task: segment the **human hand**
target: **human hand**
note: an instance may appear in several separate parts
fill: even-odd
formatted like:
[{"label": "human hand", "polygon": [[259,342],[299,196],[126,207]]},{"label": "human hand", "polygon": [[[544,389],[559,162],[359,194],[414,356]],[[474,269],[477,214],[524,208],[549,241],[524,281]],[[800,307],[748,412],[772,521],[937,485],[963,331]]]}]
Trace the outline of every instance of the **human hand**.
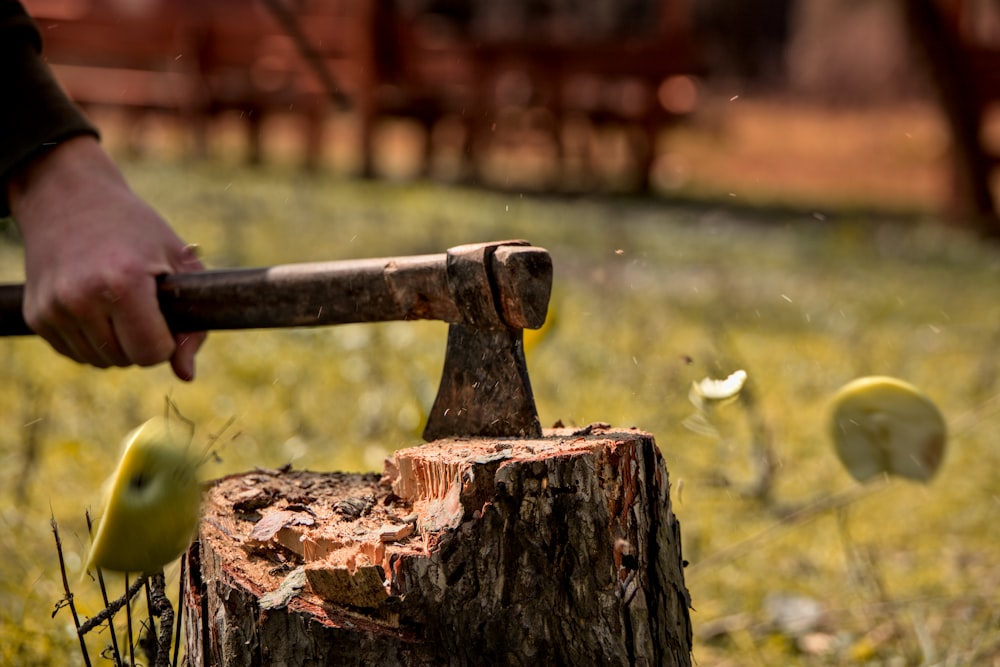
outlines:
[{"label": "human hand", "polygon": [[204,332],[172,335],[157,303],[156,276],[204,269],[195,252],[172,231],[168,224],[130,189],[114,163],[91,135],[71,139],[38,157],[13,176],[7,184],[11,211],[24,239],[26,280],[24,315],[27,324],[59,352],[79,362],[101,367],[137,365],[148,366],[169,360],[176,376],[185,381],[194,379],[194,357],[205,338]]}]

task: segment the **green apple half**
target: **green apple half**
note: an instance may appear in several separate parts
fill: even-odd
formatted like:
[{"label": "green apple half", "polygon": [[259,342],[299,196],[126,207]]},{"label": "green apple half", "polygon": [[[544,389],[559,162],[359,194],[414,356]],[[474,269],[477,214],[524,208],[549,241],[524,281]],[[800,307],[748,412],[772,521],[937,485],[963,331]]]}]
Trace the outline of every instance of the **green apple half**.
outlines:
[{"label": "green apple half", "polygon": [[87,570],[96,567],[123,572],[154,573],[176,558],[187,548],[197,528],[202,491],[198,475],[199,459],[191,453],[191,441],[178,425],[160,417],[150,420],[130,433],[125,440],[123,455],[115,472],[105,487],[105,502],[86,565]]},{"label": "green apple half", "polygon": [[843,386],[835,395],[832,403],[831,432],[840,460],[855,479],[864,482],[881,475],[888,474],[922,482],[928,482],[940,467],[946,446],[947,428],[939,409],[927,396],[911,384],[892,377],[871,376],[857,379]]}]

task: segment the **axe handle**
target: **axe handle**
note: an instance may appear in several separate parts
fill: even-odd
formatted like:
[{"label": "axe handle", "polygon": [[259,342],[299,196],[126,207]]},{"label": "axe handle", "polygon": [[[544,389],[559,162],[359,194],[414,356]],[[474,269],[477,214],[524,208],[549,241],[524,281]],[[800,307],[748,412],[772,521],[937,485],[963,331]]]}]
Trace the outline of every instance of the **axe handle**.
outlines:
[{"label": "axe handle", "polygon": [[[175,332],[213,330],[298,327],[351,323],[417,319],[459,320],[459,312],[449,293],[445,268],[446,256],[442,254],[398,258],[295,264],[263,268],[206,271],[162,276],[158,281],[159,305],[169,326]],[[32,335],[22,315],[24,284],[0,285],[0,336]]]},{"label": "axe handle", "polygon": [[[455,286],[449,284],[448,254],[294,264],[262,268],[217,270],[162,276],[158,281],[159,304],[169,326],[175,332],[214,330],[301,327],[366,322],[424,319],[461,323],[469,318],[455,298]],[[526,260],[510,262],[493,261],[494,280],[499,281],[502,293],[504,284],[525,285],[524,294],[517,293],[496,305],[499,313],[496,317],[512,326],[536,328],[543,323],[552,268],[544,249],[526,247],[513,249]],[[22,316],[24,284],[0,285],[0,336],[32,335]],[[541,315],[524,316],[513,306],[524,307],[523,301],[540,301],[529,306]],[[548,273],[536,269],[540,258]]]}]

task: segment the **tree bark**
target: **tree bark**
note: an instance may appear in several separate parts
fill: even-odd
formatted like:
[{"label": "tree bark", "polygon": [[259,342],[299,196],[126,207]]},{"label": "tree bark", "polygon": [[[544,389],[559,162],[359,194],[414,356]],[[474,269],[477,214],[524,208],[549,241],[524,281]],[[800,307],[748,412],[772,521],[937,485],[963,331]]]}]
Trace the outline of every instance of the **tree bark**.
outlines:
[{"label": "tree bark", "polygon": [[381,476],[261,470],[218,480],[208,492],[198,540],[191,550],[184,594],[188,665],[536,665],[540,664],[690,666],[691,632],[688,595],[683,578],[679,525],[670,507],[668,472],[652,435],[636,430],[616,430],[602,424],[580,430],[550,429],[539,439],[447,439],[396,452]]}]

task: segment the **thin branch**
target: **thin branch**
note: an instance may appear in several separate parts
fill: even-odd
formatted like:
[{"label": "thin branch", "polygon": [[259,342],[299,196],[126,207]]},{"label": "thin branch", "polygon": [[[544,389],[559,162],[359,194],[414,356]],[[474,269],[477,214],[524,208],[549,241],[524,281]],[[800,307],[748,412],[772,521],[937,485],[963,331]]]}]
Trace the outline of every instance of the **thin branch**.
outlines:
[{"label": "thin branch", "polygon": [[[71,592],[68,581],[60,536],[59,536],[57,523],[53,514],[50,520],[55,540],[63,585],[65,594],[65,603],[70,609],[77,632],[85,665],[89,667],[91,664],[84,635],[75,606],[73,593]],[[57,604],[56,612],[61,607]]]},{"label": "thin branch", "polygon": [[[125,595],[117,599],[112,601],[102,610],[79,626],[79,633],[82,635],[92,630],[106,621],[121,609],[137,593],[144,583],[144,578],[140,578],[127,587]],[[131,640],[131,626],[130,628],[130,642]]]},{"label": "thin branch", "polygon": [[[115,665],[121,665],[122,661],[114,625],[113,616],[108,616],[108,627],[110,634],[112,651]],[[109,606],[109,600],[103,574],[101,569],[97,567],[96,572],[100,590],[105,608]],[[85,514],[87,523],[88,533],[92,535],[92,519],[89,509]]]},{"label": "thin branch", "polygon": [[[174,611],[165,591],[165,578],[162,570],[151,577],[151,615],[160,617],[160,628],[158,637],[157,650],[154,662],[154,667],[169,667],[170,661],[171,638],[173,633]],[[155,627],[151,620],[150,632],[155,632]]]},{"label": "thin branch", "polygon": [[145,636],[140,638],[140,643],[147,657],[154,665],[154,667],[160,667],[159,658],[160,652],[158,642],[156,641],[157,629],[155,618],[158,614],[154,605],[151,587],[151,577],[147,577],[145,586],[146,604],[148,623]]},{"label": "thin branch", "polygon": [[342,111],[351,108],[350,99],[340,88],[326,64],[323,57],[308,38],[295,14],[280,0],[264,0],[264,3],[292,39],[303,57],[320,80],[330,98]]},{"label": "thin branch", "polygon": [[134,582],[133,587],[130,587],[128,583],[128,573],[125,573],[124,578],[126,586],[126,595],[123,599],[126,603],[125,607],[126,611],[128,644],[129,646],[129,655],[130,665],[135,665],[134,647],[135,647],[132,622],[131,607],[128,603],[131,599],[145,583],[145,577],[141,577]]},{"label": "thin branch", "polygon": [[184,584],[186,573],[187,551],[181,555],[178,594],[178,608],[177,612],[179,617],[176,623],[176,627],[172,667],[177,667],[181,637],[181,633],[183,622],[182,609],[184,596]]}]

